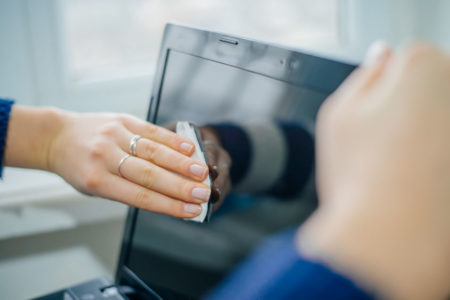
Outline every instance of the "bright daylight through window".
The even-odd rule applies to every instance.
[[[65,45],[69,77],[72,82],[79,82],[138,76],[152,74],[164,25],[168,22],[175,22],[277,43],[304,47],[316,43],[324,42],[330,44],[338,42],[338,1],[334,0],[310,1],[306,0],[265,1],[263,6],[259,0],[230,0],[226,1],[216,0],[205,1],[201,0],[182,1],[178,0],[73,0],[62,2],[62,7]]]

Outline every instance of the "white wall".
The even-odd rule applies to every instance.
[[[30,54],[32,52],[28,29],[27,21],[26,23],[24,1],[1,0],[0,3],[0,97],[8,97],[18,99],[20,103],[29,104],[34,104],[36,100],[36,91],[35,72]]]
[[[364,54],[372,41],[380,39],[386,41],[396,49],[416,40],[424,40],[432,43],[444,50],[450,51],[450,1],[442,0],[344,0],[343,4],[343,12],[341,16],[341,22],[345,25],[347,33],[343,45],[348,56],[355,57],[360,60],[364,57]]]

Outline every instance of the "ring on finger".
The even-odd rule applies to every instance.
[[[126,154],[126,155],[122,157],[118,164],[117,171],[119,175],[123,177],[123,174],[122,176],[120,169],[121,171],[121,167],[124,162],[129,158],[132,156],[130,154]]]
[[[131,155],[136,156],[136,151],[137,141],[142,138],[140,135],[136,135],[132,137],[130,141],[129,148]]]

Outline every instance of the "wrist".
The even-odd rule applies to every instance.
[[[48,122],[45,126],[49,129],[47,134],[45,143],[44,168],[46,171],[55,172],[57,168],[57,163],[61,156],[61,151],[63,151],[64,147],[61,147],[60,142],[63,138],[64,129],[70,121],[74,114],[69,112],[58,109],[52,108],[47,108],[44,113],[48,117]]]
[[[50,150],[52,142],[57,134],[63,126],[64,112],[51,108],[37,108],[14,105],[11,110],[8,128],[4,159],[5,166],[49,170],[49,165],[48,154]]]

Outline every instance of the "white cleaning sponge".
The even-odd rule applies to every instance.
[[[195,147],[195,151],[191,157],[195,160],[202,163],[207,164],[206,160],[205,155],[201,146],[201,141],[199,141],[200,137],[197,133],[194,125],[186,121],[178,121],[176,127],[176,133],[181,136],[188,139],[194,143]],[[209,201],[201,203],[202,211],[198,216],[191,218],[185,218],[188,220],[198,222],[204,222],[208,219],[210,207]],[[211,187],[211,180],[209,174],[206,179],[202,182],[210,187]]]

